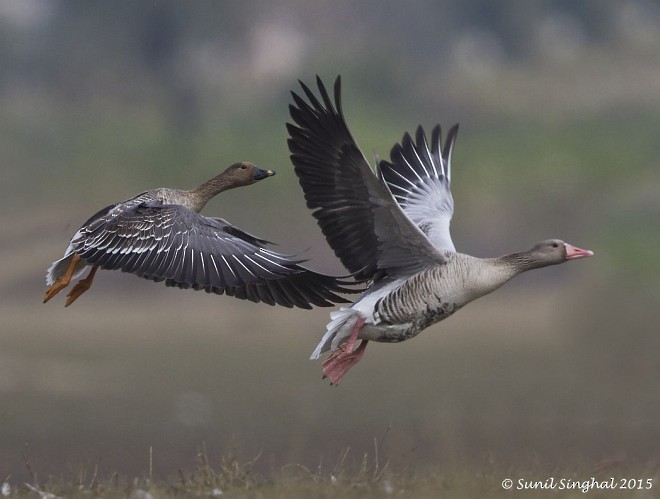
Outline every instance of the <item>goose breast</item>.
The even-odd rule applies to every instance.
[[[449,256],[447,262],[424,270],[400,282],[374,290],[366,296],[368,303],[356,303],[356,309],[368,308],[373,311],[372,318],[368,319],[359,338],[382,342],[399,342],[413,337],[426,328],[448,317],[468,303],[497,289],[512,277],[511,272],[504,266],[491,259],[481,259],[458,253]]]

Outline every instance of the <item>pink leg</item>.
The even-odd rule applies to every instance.
[[[333,385],[337,385],[348,370],[361,360],[369,340],[362,340],[358,348],[354,350],[355,345],[360,330],[364,324],[365,319],[358,318],[353,328],[349,339],[344,343],[324,361],[322,372],[324,378],[329,377]]]

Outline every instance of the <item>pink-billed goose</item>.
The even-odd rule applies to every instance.
[[[123,202],[106,207],[87,220],[72,238],[64,256],[52,264],[47,272],[44,302],[48,301],[90,266],[89,275],[77,283],[69,293],[65,306],[69,305],[90,287],[97,269],[120,270],[171,286],[201,290],[269,304],[310,309],[312,305],[325,306],[348,302],[336,292],[348,292],[336,278],[317,273],[300,266],[301,261],[265,248],[268,242],[245,232],[222,219],[202,216],[199,212],[211,198],[228,189],[249,185],[273,175],[274,171],[261,169],[248,162],[240,162],[232,165],[223,172],[192,190],[160,188],[144,192]]]
[[[417,128],[415,141],[406,133],[401,143],[392,148],[390,161],[379,161],[375,174],[347,128],[342,112],[339,76],[335,83],[333,101],[317,76],[320,99],[304,84],[300,82],[307,100],[292,92],[295,105],[290,105],[290,113],[295,124],[287,124],[291,159],[307,202],[334,252],[349,271],[359,280],[371,280],[371,285],[352,306],[332,313],[326,332],[311,358],[316,359],[325,352],[331,352],[323,366],[323,375],[337,385],[346,372],[361,359],[368,341],[399,342],[413,337],[429,326],[449,316],[471,301],[493,291],[521,272],[594,255],[592,251],[580,249],[556,239],[540,242],[528,251],[493,258],[483,259],[456,252],[448,229],[454,208],[450,189],[451,157],[458,126],[450,128],[442,147],[440,126],[433,128],[430,149],[422,127]]]

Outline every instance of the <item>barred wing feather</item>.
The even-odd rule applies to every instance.
[[[184,288],[203,289],[208,292],[291,307],[331,306],[334,301],[346,302],[335,292],[350,292],[332,277],[317,273],[300,266],[303,261],[264,248],[269,242],[243,231],[221,219],[206,217],[178,205],[165,205],[155,201],[120,204],[101,212],[97,219],[88,221],[72,240],[70,250],[78,254],[87,264],[110,270],[121,270],[155,281],[164,281],[169,286]]]
[[[421,126],[417,128],[415,141],[409,134],[405,134],[401,143],[394,146],[390,154],[390,162],[383,160],[379,161],[377,173],[379,177],[387,186],[399,205],[410,219],[422,230],[435,247],[440,250],[455,252],[455,248],[450,235],[450,222],[453,214],[454,204],[450,188],[451,170],[451,156],[459,125],[455,125],[448,132],[444,148],[441,143],[441,128],[437,125],[432,132],[432,143],[429,149],[424,131]]]

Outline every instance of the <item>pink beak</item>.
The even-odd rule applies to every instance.
[[[571,260],[580,258],[589,257],[594,255],[593,251],[578,248],[567,243],[565,243],[566,255],[566,260]]]

